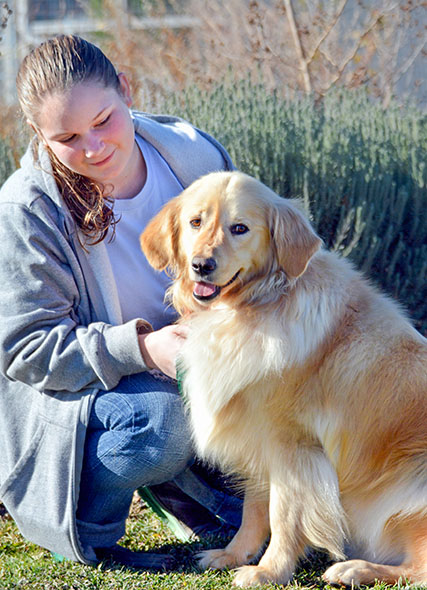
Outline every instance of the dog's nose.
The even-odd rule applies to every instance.
[[[213,272],[216,268],[216,263],[215,259],[211,258],[194,257],[192,261],[192,268],[197,274],[201,275],[208,275]]]

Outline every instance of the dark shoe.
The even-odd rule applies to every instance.
[[[191,466],[191,471],[198,477],[211,487],[229,496],[234,496],[243,500],[244,494],[244,488],[239,480],[234,477],[227,476],[217,469],[206,465],[198,461],[197,461]]]
[[[134,552],[122,546],[117,545],[106,548],[97,548],[94,550],[96,555],[100,561],[111,561],[117,564],[136,569],[159,570],[163,571],[172,569],[177,566],[175,558],[169,555],[146,552]]]
[[[188,542],[196,537],[200,537],[222,533],[224,525],[218,518],[196,501],[186,494],[173,482],[165,482],[165,483],[137,489],[142,499],[163,521],[181,541]]]

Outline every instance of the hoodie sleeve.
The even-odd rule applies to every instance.
[[[146,370],[138,344],[137,329],[138,319],[116,326],[102,322],[90,323],[89,306],[83,278],[71,246],[60,225],[58,209],[40,198],[30,206],[9,201],[0,203],[0,330],[0,370],[8,379],[22,382],[40,391],[60,391],[79,392],[89,388],[109,389],[115,386],[123,376]]]

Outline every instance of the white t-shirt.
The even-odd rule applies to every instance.
[[[148,223],[164,204],[181,192],[183,188],[164,159],[155,148],[139,136],[135,137],[146,163],[147,175],[145,185],[139,194],[129,199],[118,199],[114,201],[114,214],[119,220],[115,227],[115,237],[110,243],[106,237],[105,242],[115,278],[124,322],[138,317],[148,320],[155,330],[173,322],[176,318],[176,312],[171,306],[164,303],[165,290],[170,283],[170,278],[163,272],[155,271],[149,264],[140,247],[140,235]]]

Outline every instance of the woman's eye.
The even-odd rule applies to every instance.
[[[106,118],[99,122],[96,126],[97,127],[103,126],[105,124],[109,121],[111,114],[109,114]]]
[[[59,139],[60,143],[68,143],[72,142],[76,135],[72,135],[70,136],[65,138]]]
[[[238,235],[243,234],[249,231],[249,229],[246,225],[242,224],[235,224],[230,227],[231,234]]]
[[[200,228],[201,224],[201,218],[195,218],[190,221],[190,223],[191,227],[195,229],[196,229]]]

